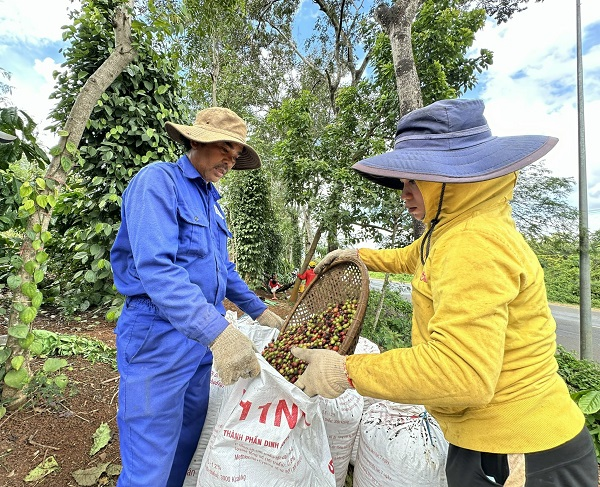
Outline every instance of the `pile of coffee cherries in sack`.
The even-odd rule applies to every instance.
[[[330,349],[337,352],[346,337],[347,331],[352,322],[357,309],[357,299],[349,299],[343,303],[331,304],[322,312],[311,315],[306,321],[287,327],[281,332],[276,340],[268,344],[262,353],[263,357],[285,378],[293,384],[304,371],[307,364],[290,353],[293,347],[317,349]]]

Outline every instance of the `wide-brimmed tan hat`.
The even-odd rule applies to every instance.
[[[240,170],[254,169],[260,167],[261,163],[260,157],[254,149],[246,143],[247,129],[245,121],[234,112],[226,108],[218,107],[213,107],[198,111],[194,124],[190,126],[166,122],[165,127],[169,136],[176,142],[183,143],[185,138],[198,142],[207,143],[222,141],[235,142],[243,145],[244,149],[232,169]]]

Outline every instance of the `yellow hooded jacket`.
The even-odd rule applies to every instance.
[[[405,248],[384,250],[360,249],[358,254],[370,270],[413,274],[412,287],[413,316],[412,321],[412,347],[375,354],[352,355],[347,358],[347,370],[358,392],[363,395],[402,403],[423,404],[439,423],[448,441],[463,448],[494,453],[529,453],[553,448],[575,437],[584,426],[584,416],[569,395],[566,385],[557,373],[555,323],[548,306],[542,270],[537,258],[515,226],[510,205],[517,174],[513,173],[493,180],[473,183],[446,183],[439,215],[428,248],[425,235]],[[425,203],[425,222],[429,228],[438,210],[443,183],[417,181]]]

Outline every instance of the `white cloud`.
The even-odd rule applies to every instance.
[[[3,40],[10,40],[14,42],[24,42],[34,44],[42,44],[46,41],[55,41],[61,39],[61,26],[69,23],[67,12],[75,6],[79,5],[79,1],[73,2],[69,0],[22,0],[17,2],[13,0],[0,0],[0,30]]]
[[[547,155],[546,164],[556,176],[578,178],[578,130],[576,62],[576,17],[575,2],[547,0],[543,2],[529,2],[527,10],[517,14],[508,22],[499,26],[490,21],[477,35],[475,49],[488,48],[494,52],[494,63],[484,75],[475,94],[486,102],[486,117],[496,135],[546,134],[558,137],[561,142]],[[58,51],[62,47],[61,26],[69,23],[67,11],[79,6],[79,1],[63,0],[0,0],[0,66],[12,73],[13,102],[44,127],[45,119],[55,102],[47,99],[53,88],[52,71],[59,68],[63,56]],[[590,230],[600,229],[600,210],[600,138],[596,135],[600,130],[600,53],[600,0],[581,0],[582,35],[590,25],[595,24],[595,37],[583,38],[586,156]],[[299,16],[316,15],[308,7],[311,2],[304,0]],[[578,191],[571,195],[572,205],[578,206]]]
[[[475,48],[488,48],[494,52],[494,63],[484,75],[475,95],[486,101],[485,115],[495,135],[544,134],[559,137],[559,144],[546,156],[545,165],[558,177],[572,177],[579,182],[579,169],[576,46],[577,48],[576,9],[574,2],[547,2],[529,3],[526,11],[518,13],[507,23],[499,26],[490,21],[476,37]],[[596,0],[582,0],[581,5],[583,60],[585,142],[588,190],[588,209],[600,209],[600,142],[596,135],[600,129],[600,83],[596,74],[600,69],[600,47],[599,43],[600,3]],[[600,213],[592,211],[589,215],[589,229],[600,230]],[[578,208],[578,188],[570,197],[570,202]],[[586,28],[595,24],[595,34],[585,38]]]

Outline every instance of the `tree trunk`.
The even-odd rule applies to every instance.
[[[102,65],[93,73],[83,86],[72,107],[58,143],[60,151],[56,150],[45,174],[45,185],[39,195],[48,198],[55,198],[64,185],[83,132],[93,109],[100,97],[131,61],[135,58],[136,54],[131,42],[131,20],[130,13],[133,7],[133,0],[129,0],[128,4],[116,9],[113,21],[115,36],[115,49]],[[34,212],[29,217],[20,253],[24,263],[36,262],[36,257],[43,248],[41,235],[46,232],[52,215],[53,205],[37,198]],[[19,340],[24,333],[15,333],[16,327],[23,324],[18,310],[24,307],[32,307],[31,299],[22,293],[22,286],[14,291],[13,304],[9,318],[7,348],[12,352],[6,363],[6,372],[10,370],[11,357],[22,355],[25,359],[23,366],[30,377],[31,372],[27,350],[21,347]],[[11,409],[19,407],[26,400],[21,390],[4,384],[2,388],[2,398],[11,400]],[[26,271],[24,265],[19,274],[22,283],[39,283],[43,274],[34,275]]]
[[[384,303],[385,295],[387,291],[389,284],[389,273],[385,273],[384,280],[380,297],[376,310],[373,322],[373,333],[376,331],[381,313]],[[394,247],[395,245],[395,241],[400,223],[400,213],[394,220],[391,237],[391,246]]]
[[[425,0],[396,0],[391,7],[383,4],[378,6],[375,12],[376,19],[380,24],[390,39],[401,117],[416,109],[423,107],[423,100],[412,48],[411,27],[417,13]],[[413,218],[413,233],[415,240],[422,234],[425,228],[423,223]]]
[[[376,8],[375,17],[389,37],[391,46],[401,116],[423,106],[422,96],[412,48],[411,29],[412,23],[424,0],[396,0],[392,6],[380,5]]]
[[[306,255],[303,263],[301,268],[299,272],[301,274],[307,270],[308,264],[311,260],[313,256],[321,236],[322,231],[322,227],[320,225],[316,231],[311,245]],[[297,277],[294,286],[290,296],[290,302],[296,302],[298,295],[301,280]]]

